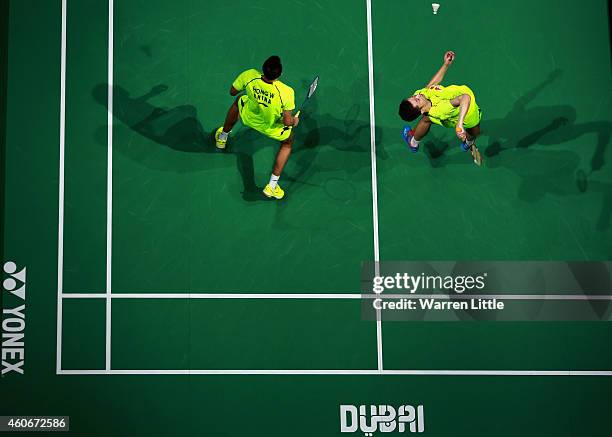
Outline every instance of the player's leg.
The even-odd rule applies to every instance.
[[[482,157],[475,143],[475,139],[480,135],[480,124],[482,117],[482,112],[477,103],[474,94],[469,88],[465,87],[467,93],[469,93],[472,98],[472,102],[464,120],[464,124],[466,135],[466,140],[461,144],[464,151],[470,151],[475,164],[479,166],[482,165]]]
[[[427,115],[423,115],[419,121],[415,130],[414,136],[414,140],[417,142],[421,141],[426,135],[428,133],[432,123]]]
[[[280,200],[284,195],[284,192],[278,184],[278,181],[285,165],[291,153],[294,136],[292,132],[287,139],[281,141],[281,144],[276,156],[273,170],[269,182],[264,189],[264,194],[268,197],[273,197]]]
[[[417,152],[419,148],[419,142],[425,137],[429,130],[431,126],[432,122],[427,115],[423,115],[414,130],[407,126],[404,128],[403,137],[412,152]]]
[[[226,116],[223,126],[218,128],[215,134],[215,139],[216,147],[220,149],[224,149],[225,148],[228,136],[234,126],[238,120],[239,114],[238,104],[239,98],[237,98],[232,104],[229,109]]]
[[[466,128],[467,140],[468,143],[471,142],[473,143],[475,140],[480,134],[480,125],[476,125],[476,126],[470,128]]]

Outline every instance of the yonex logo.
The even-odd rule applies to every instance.
[[[352,405],[340,405],[340,425],[342,433],[354,433],[358,431],[363,432],[365,437],[371,437],[378,431],[382,433],[390,433],[395,431],[403,433],[407,430],[411,433],[423,433],[425,430],[424,406],[419,404],[416,408],[411,405],[402,405],[397,408],[387,405],[360,405],[359,407]]]
[[[19,270],[15,262],[9,261],[4,264],[3,268],[4,274],[10,275],[2,281],[2,286],[4,291],[12,294],[17,297],[20,301],[17,305],[12,308],[3,308],[2,313],[2,349],[1,354],[2,368],[1,375],[11,372],[24,374],[25,352],[25,345],[24,341],[25,333],[25,325],[26,271],[26,266]]]
[[[26,279],[26,268],[24,267],[21,271],[17,272],[17,264],[11,261],[9,261],[4,264],[4,272],[11,276],[3,280],[3,286],[4,290],[9,292],[15,295],[25,301]],[[17,288],[18,284],[22,286],[18,290]]]

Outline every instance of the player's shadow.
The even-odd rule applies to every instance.
[[[170,109],[152,105],[149,100],[166,91],[169,87],[161,84],[154,87],[144,95],[136,97],[132,97],[129,92],[122,87],[117,85],[113,86],[113,116],[131,129],[156,143],[164,145],[181,152],[202,152],[213,143],[205,133],[201,123],[198,119],[197,110],[193,105],[181,105]],[[102,105],[107,106],[108,85],[100,84],[95,87],[92,93],[95,100]]]
[[[527,92],[515,102],[510,112],[503,119],[483,120],[483,133],[489,135],[490,144],[485,153],[489,167],[509,169],[521,177],[519,196],[525,201],[535,201],[550,193],[558,195],[568,195],[589,190],[602,193],[602,206],[597,229],[609,229],[612,205],[611,184],[593,181],[589,182],[589,178],[606,166],[605,153],[610,141],[612,123],[606,120],[577,123],[576,109],[568,105],[547,106],[528,106],[546,86],[550,86],[563,73],[559,70],[555,70],[543,81]],[[585,147],[591,147],[594,151],[587,170],[579,169],[580,157],[576,152],[565,150],[547,150],[543,148],[533,148],[534,145],[553,146],[575,140],[586,135],[582,141]],[[591,143],[593,136],[596,142]]]
[[[437,135],[430,130],[422,146],[431,166],[435,168],[439,167],[443,167],[450,164],[471,164],[472,160],[468,153],[456,153],[451,155],[450,152],[453,147],[460,149],[459,140],[455,137],[450,139],[446,136]]]
[[[242,197],[246,201],[268,201],[261,193],[263,186],[256,183],[253,155],[263,148],[278,148],[278,142],[266,138],[251,129],[238,125],[234,129],[226,150],[222,152],[216,150],[212,133],[204,130],[194,106],[187,104],[169,108],[154,105],[149,101],[169,89],[164,85],[157,85],[141,96],[133,96],[123,87],[115,85],[113,89],[113,116],[133,132],[155,143],[183,153],[170,156],[166,154],[161,157],[143,141],[133,141],[127,133],[128,141],[115,141],[114,148],[131,159],[151,168],[167,171],[192,172],[231,166],[234,161],[241,176],[243,185]],[[295,130],[295,139],[291,158],[283,176],[285,187],[296,191],[299,187],[314,186],[325,189],[321,183],[308,182],[313,175],[342,170],[346,175],[343,185],[352,185],[356,179],[370,177],[370,125],[358,102],[351,105],[340,118],[330,114],[319,114],[316,93],[301,116],[301,123]],[[93,99],[103,106],[107,106],[108,94],[108,84],[100,84],[92,90]],[[107,126],[101,126],[96,133],[99,145],[106,146]],[[377,152],[379,159],[386,159],[384,148],[378,147]],[[382,129],[376,128],[376,140],[379,145],[382,135]],[[114,127],[119,132],[121,124]],[[347,187],[347,192],[355,191]],[[228,160],[229,155],[236,156]]]
[[[548,146],[561,144],[578,138],[584,135],[594,134],[597,139],[590,165],[592,172],[600,170],[605,164],[604,158],[605,152],[610,140],[610,133],[612,129],[612,123],[605,120],[576,123],[577,118],[576,109],[568,105],[562,105],[546,107],[540,106],[530,107],[528,106],[542,90],[554,83],[562,74],[562,70],[555,70],[543,81],[527,92],[515,102],[511,110],[504,118],[484,121],[483,126],[490,139],[485,155],[490,158],[495,157],[504,151],[526,149],[536,144]]]
[[[115,85],[113,89],[113,116],[129,129],[153,142],[183,153],[160,157],[143,141],[114,141],[114,148],[131,159],[151,168],[167,171],[186,172],[211,170],[236,165],[243,180],[243,198],[248,201],[268,201],[261,193],[262,188],[255,184],[252,155],[267,144],[258,140],[249,129],[244,129],[237,125],[230,140],[228,149],[222,152],[218,151],[214,144],[214,133],[205,131],[199,119],[196,108],[192,105],[181,105],[171,108],[165,108],[151,104],[149,100],[169,89],[164,85],[157,85],[142,96],[133,96],[121,86]],[[92,95],[100,105],[107,106],[108,84],[100,84],[93,89]],[[100,144],[106,146],[106,127],[102,126],[96,135]],[[231,147],[231,144],[249,143],[249,147]]]
[[[243,184],[242,199],[248,202],[252,202],[273,201],[265,197],[262,193],[265,184],[257,184],[255,175],[254,154],[263,148],[268,147],[277,149],[280,146],[278,142],[261,136],[258,132],[238,124],[234,128],[235,133],[229,139],[227,149],[223,153],[236,156],[236,164]]]
[[[295,139],[292,155],[283,176],[286,188],[294,194],[301,189],[316,187],[325,191],[328,196],[340,201],[347,200],[356,193],[355,184],[367,179],[371,181],[371,134],[367,98],[362,101],[356,100],[354,96],[362,95],[357,90],[367,90],[367,82],[356,80],[350,89],[342,90],[335,88],[327,88],[322,85],[305,107],[300,118],[300,123],[295,130]],[[319,96],[327,93],[334,95],[337,100],[351,102],[346,109],[333,114],[320,111]],[[377,125],[375,132],[378,159],[388,159],[384,147],[380,146],[384,129]],[[301,87],[306,90],[310,81],[303,81]],[[284,203],[290,203],[291,199],[287,198]],[[333,174],[326,177],[326,173]]]
[[[371,178],[371,164],[370,123],[362,120],[353,120],[348,126],[345,119],[340,118],[328,113],[313,113],[303,118],[301,124],[296,131],[295,151],[292,157],[291,172],[287,175],[291,186],[295,184],[312,185],[310,179],[316,175],[318,180],[327,173],[344,173],[343,184],[352,186],[360,181]],[[377,147],[377,155],[381,156],[386,153],[382,147]],[[376,128],[375,135],[380,138],[382,129]],[[347,186],[345,191],[355,191]],[[319,183],[319,188],[325,188]]]

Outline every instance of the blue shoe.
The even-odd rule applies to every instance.
[[[466,152],[470,150],[470,146],[465,141],[461,143],[461,147],[464,152]]]
[[[419,147],[414,147],[411,145],[411,141],[414,135],[414,130],[408,125],[406,125],[403,130],[402,135],[402,137],[407,144],[411,152],[415,153],[419,151]]]

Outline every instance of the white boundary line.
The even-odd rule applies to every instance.
[[[112,149],[113,143],[113,50],[114,35],[113,10],[114,9],[113,0],[109,0],[108,9],[108,107],[107,122],[108,126],[107,133],[108,148],[107,167],[107,219],[106,274],[106,347],[105,362],[107,372],[111,370],[111,339],[112,279],[112,198],[113,182],[112,175],[113,153]]]
[[[65,146],[65,103],[66,63],[66,29],[67,7],[67,0],[62,0],[61,11],[61,35],[60,88],[60,123],[59,127],[60,131],[59,146],[59,170],[58,217],[57,288],[57,317],[56,340],[56,372],[58,375],[61,371],[62,355],[62,337],[63,303],[62,299],[63,293],[63,269],[64,209],[64,168]]]
[[[380,259],[379,252],[378,217],[377,175],[376,160],[375,125],[374,77],[373,60],[373,36],[372,27],[371,0],[366,0],[367,18],[368,65],[369,87],[370,131],[371,157],[372,183],[373,230],[374,246],[374,258],[376,269],[376,275],[378,275],[378,267]],[[382,372],[384,368],[383,361],[383,354],[382,331],[381,311],[376,309],[377,347],[377,356],[378,370]]]
[[[111,294],[103,293],[63,293],[59,297],[64,299],[71,298],[85,299],[89,298],[134,299],[285,299],[289,300],[310,299],[330,299],[347,300],[370,299],[400,299],[404,298],[411,299],[425,298],[448,299],[487,299],[510,300],[539,300],[562,301],[612,301],[612,295],[510,295],[504,294],[488,295],[484,294],[474,295],[438,295],[416,294],[392,294],[388,295],[366,294],[289,294],[267,293],[252,294],[236,293],[124,293],[116,292]]]
[[[63,370],[60,374],[67,375],[193,375],[327,375],[348,376],[352,375],[403,376],[407,375],[420,376],[538,376],[612,376],[612,371],[585,370],[381,370],[287,370],[283,369],[271,370],[194,370],[187,369],[165,370],[152,370],[148,369],[136,370],[126,370],[114,369],[109,371],[103,370]]]
[[[66,35],[66,18],[67,0],[62,0],[61,82],[60,91],[60,152],[59,175],[58,260],[58,295],[57,350],[56,373],[60,375],[339,375],[378,375],[393,376],[406,375],[455,376],[612,376],[612,371],[528,370],[384,370],[382,356],[382,328],[379,310],[377,316],[377,337],[378,369],[374,370],[182,370],[111,370],[111,304],[113,298],[140,299],[152,298],[239,299],[339,299],[427,297],[468,299],[475,298],[568,300],[612,300],[612,296],[580,295],[455,295],[451,296],[425,295],[396,295],[330,294],[240,294],[182,293],[112,293],[111,281],[112,229],[112,121],[113,97],[112,93],[113,81],[113,0],[109,0],[108,89],[108,161],[107,184],[107,260],[106,293],[63,293],[63,239],[64,195],[65,105]],[[106,357],[104,370],[61,370],[62,311],[62,298],[106,298]],[[378,217],[376,165],[373,66],[371,11],[371,0],[366,0],[367,10],[371,141],[374,248],[375,262],[379,263]]]

